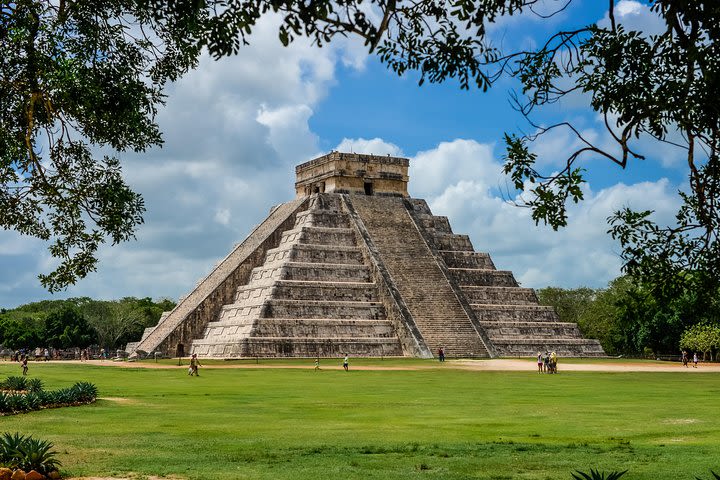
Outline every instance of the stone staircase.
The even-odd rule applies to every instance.
[[[347,214],[342,211],[340,195],[316,194],[310,198],[307,211],[297,213],[294,227],[282,233],[279,246],[267,251],[264,264],[252,270],[247,284],[238,288],[233,303],[224,306],[215,322],[209,322],[201,338],[192,343],[192,352],[204,357],[296,357],[335,356],[402,356],[403,352],[394,327],[386,318],[384,306],[378,300],[377,287],[372,281]]]
[[[457,357],[488,357],[489,353],[479,333],[466,312],[408,212],[403,198],[354,195],[349,195],[349,200],[362,221],[394,283],[429,349],[435,354],[440,347],[445,349],[446,355]],[[427,220],[446,224],[448,220],[426,218]],[[456,239],[448,238],[451,243]]]
[[[204,330],[206,325],[216,317],[222,306],[232,299],[238,286],[247,283],[250,271],[262,258],[267,250],[278,243],[277,232],[283,230],[295,222],[295,213],[304,206],[307,200],[300,198],[274,207],[266,219],[260,224],[222,260],[214,268],[205,278],[201,279],[195,287],[187,296],[180,298],[174,310],[164,313],[156,327],[146,330],[141,340],[127,345],[126,350],[131,357],[140,356],[158,351],[171,355],[176,355],[181,351],[186,355],[190,344]]]
[[[475,252],[468,236],[453,234],[446,217],[434,216],[424,200],[410,199],[409,203],[419,228],[423,229],[429,244],[445,262],[452,281],[459,287],[473,311],[474,315],[500,356],[532,356],[541,351],[555,351],[562,356],[601,356],[605,354],[597,340],[584,339],[576,324],[560,322],[557,314],[552,307],[540,306],[534,290],[519,287],[511,271],[498,271],[488,254]]]

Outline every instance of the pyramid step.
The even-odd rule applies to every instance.
[[[413,210],[417,215],[433,215],[427,203],[424,199],[410,198],[409,197],[408,202]]]
[[[460,285],[488,286],[511,287],[517,287],[518,285],[513,276],[512,272],[510,271],[483,269],[459,268],[449,268],[450,273],[455,280]]]
[[[209,322],[205,328],[203,335],[203,341],[210,342],[222,342],[231,339],[238,341],[249,336],[252,332],[256,318],[242,318],[234,317],[236,318],[212,322]]]
[[[273,263],[290,261],[308,263],[354,264],[358,265],[363,263],[363,257],[359,247],[355,246],[321,245],[322,244],[285,244],[282,247],[268,250],[266,257],[265,264],[268,265]]]
[[[446,251],[465,251],[472,252],[474,249],[468,235],[437,232],[435,232],[431,235],[433,244],[437,250]]]
[[[275,283],[273,293],[273,298],[300,300],[358,301],[377,301],[377,289],[375,283],[363,282],[331,282],[309,281],[280,280]]]
[[[500,338],[493,341],[501,355],[506,356],[529,356],[534,357],[539,353],[550,351],[554,351],[560,358],[560,365],[562,365],[562,357],[600,357],[605,355],[601,345],[597,340],[589,339],[551,339],[523,338],[519,339],[514,337],[504,339]]]
[[[207,342],[203,340],[194,341],[192,347],[192,353],[196,353],[202,357],[231,358],[256,357],[341,357],[347,354],[352,357],[403,356],[402,348],[397,338],[346,338],[328,337],[306,338],[282,337],[252,337],[239,342]]]
[[[383,305],[378,302],[326,301],[294,300],[287,300],[271,299],[266,302],[265,307],[261,315],[264,318],[319,318],[342,319],[385,319],[385,313]]]
[[[514,287],[475,286],[470,285],[462,285],[461,289],[470,303],[485,304],[526,305],[538,305],[537,297],[533,289],[528,288]]]
[[[316,209],[317,210],[307,210],[296,215],[296,220],[295,227],[297,228],[303,226],[328,227],[333,228],[349,228],[350,226],[348,215],[340,212]]]
[[[441,250],[440,253],[447,266],[450,268],[461,268],[484,269],[488,269],[495,270],[495,267],[488,253]]]
[[[353,230],[349,228],[333,228],[323,227],[303,226],[286,231],[281,235],[280,245],[291,243],[316,244],[325,245],[356,246],[356,238]]]
[[[541,337],[576,338],[583,338],[577,324],[564,322],[532,322],[512,321],[498,322],[480,321],[481,325],[492,339],[498,338],[513,337],[517,338],[526,337],[538,338]]]
[[[420,221],[421,226],[425,229],[431,232],[445,233],[452,234],[452,230],[447,216],[438,216],[427,214],[418,214],[417,217]]]
[[[253,269],[248,284],[267,284],[277,280],[325,281],[346,282],[370,282],[370,276],[369,267],[362,265],[332,264],[316,263],[294,262],[288,262],[286,263],[260,267]]]
[[[537,322],[558,322],[559,318],[553,307],[537,305],[508,305],[486,304],[470,304],[479,321],[493,321],[500,322],[504,321]]]
[[[287,318],[264,318],[257,321],[253,331],[253,336],[266,337],[313,338],[321,337],[332,338],[396,338],[396,333],[390,321],[386,320],[334,319],[309,319]]]

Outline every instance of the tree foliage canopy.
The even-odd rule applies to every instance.
[[[648,349],[657,354],[677,354],[679,347],[710,351],[691,346],[684,339],[688,331],[696,328],[700,325],[715,329],[720,328],[720,289],[705,295],[691,289],[682,292],[671,299],[663,295],[656,295],[657,289],[624,275],[611,281],[607,288],[593,290],[586,288],[573,289],[547,288],[538,291],[539,302],[555,307],[562,321],[577,323],[585,337],[598,338],[607,354],[641,354]],[[696,339],[694,335],[687,339]]]
[[[65,349],[70,348],[82,348],[92,345],[98,345],[108,350],[123,347],[127,342],[139,340],[145,328],[155,326],[161,317],[162,312],[171,310],[175,306],[174,302],[167,300],[153,301],[149,298],[138,299],[133,297],[128,297],[115,301],[94,300],[86,297],[63,300],[49,300],[27,304],[11,310],[0,309],[0,344],[12,349],[46,347]]]
[[[91,2],[63,1],[24,1],[0,3],[0,227],[52,242],[48,250],[61,262],[53,272],[41,276],[42,283],[52,292],[63,288],[95,269],[97,248],[107,240],[117,243],[133,238],[135,227],[143,221],[144,204],[141,197],[127,186],[122,177],[119,158],[98,155],[98,149],[142,151],[161,142],[160,132],[154,121],[158,106],[163,102],[162,87],[194,65],[200,48],[184,34],[193,26],[174,23],[172,19],[156,20],[140,1],[105,1]]]
[[[505,74],[516,78],[522,87],[513,97],[516,107],[535,130],[528,136],[507,135],[506,173],[524,196],[521,204],[532,208],[534,220],[559,228],[567,224],[567,204],[583,199],[584,172],[579,163],[583,158],[599,158],[624,169],[645,158],[638,141],[647,137],[686,151],[688,180],[675,226],[654,224],[651,212],[618,211],[611,219],[610,233],[622,243],[626,271],[637,278],[652,279],[657,288],[688,278],[713,291],[720,282],[719,212],[720,196],[720,50],[720,3],[714,1],[648,0],[649,5],[664,25],[664,32],[652,35],[631,30],[614,19],[615,0],[607,0],[608,25],[571,25],[554,33],[534,50],[503,52],[488,35],[488,25],[507,17],[522,14],[549,17],[570,7],[575,0],[544,2],[540,0],[239,0],[201,0],[190,2],[137,2],[122,0],[83,2],[4,1],[0,10],[0,226],[51,241],[50,252],[62,261],[58,269],[40,279],[51,290],[62,288],[95,269],[97,247],[108,238],[115,243],[131,238],[144,213],[142,199],[124,184],[116,157],[97,158],[94,147],[141,151],[162,141],[153,117],[163,101],[163,86],[192,67],[204,47],[217,59],[236,53],[251,37],[259,19],[272,15],[279,17],[278,38],[286,46],[299,37],[309,37],[318,47],[345,36],[360,36],[368,49],[397,74],[419,71],[420,83],[458,79],[462,88],[488,88]],[[544,127],[534,121],[536,111],[571,94],[583,94],[589,108],[603,117],[610,143],[596,144],[568,121]],[[568,128],[578,139],[580,147],[565,153],[565,166],[558,172],[544,171],[532,150],[533,142],[550,130]],[[557,5],[556,12],[537,13],[540,5]],[[690,278],[679,275],[686,270],[698,273]]]

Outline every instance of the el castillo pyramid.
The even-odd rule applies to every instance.
[[[173,357],[196,353],[202,357],[230,358],[255,357],[401,356],[432,357],[441,348],[451,357],[533,356],[539,351],[555,351],[562,356],[604,356],[599,341],[583,338],[576,324],[560,322],[554,308],[540,305],[533,289],[519,287],[511,271],[497,270],[488,253],[475,252],[468,236],[453,233],[447,217],[433,215],[425,200],[410,198],[407,191],[409,159],[334,152],[296,166],[296,199],[272,208],[268,217],[225,257],[172,311],[165,313],[156,327],[147,329],[141,341],[126,346],[131,356],[159,352]]]

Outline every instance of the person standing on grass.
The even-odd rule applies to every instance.
[[[345,371],[348,371],[349,367],[349,358],[347,354],[346,353],[343,362],[343,367]]]
[[[26,376],[28,371],[28,361],[27,356],[23,356],[21,361],[21,365],[22,371],[23,376]]]
[[[199,374],[198,367],[201,365],[198,358],[197,359],[197,354],[192,354],[190,362],[191,371],[190,373],[191,377],[192,375],[199,376]]]
[[[687,351],[683,350],[682,353],[682,362],[683,366],[687,368],[688,366],[688,356]]]
[[[320,369],[319,362],[319,357],[315,359],[314,370],[317,371]]]
[[[693,357],[693,368],[697,368],[698,361],[698,357],[697,352],[694,352]]]
[[[543,373],[543,362],[542,353],[540,352],[538,352],[537,357],[537,363],[538,373]]]
[[[438,358],[440,362],[444,362],[445,360],[445,355],[443,347],[440,347],[438,351]]]

